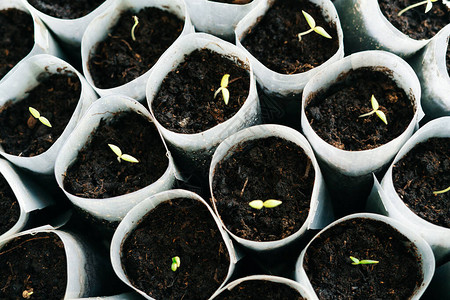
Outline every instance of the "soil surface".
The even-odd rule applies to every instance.
[[[32,16],[25,12],[17,9],[8,9],[0,11],[0,80],[21,60],[31,51],[34,45],[34,26]]]
[[[399,196],[412,211],[422,218],[436,225],[450,228],[450,191],[442,194],[434,195],[433,192],[443,190],[450,186],[450,138],[431,138],[425,142],[417,145],[395,164],[393,170],[393,178],[394,186]]]
[[[107,38],[96,45],[93,53],[89,60],[89,71],[96,86],[103,89],[111,88],[123,85],[137,78],[152,68],[159,58],[166,50],[176,40],[183,30],[184,24],[184,20],[180,20],[177,16],[168,12],[152,7],[147,7],[138,12],[126,11],[120,17],[117,23],[110,31]],[[131,35],[131,30],[135,23],[133,16],[137,16],[139,21],[137,26],[134,31],[136,40],[134,42]]]
[[[402,134],[413,118],[415,110],[405,91],[398,87],[389,74],[391,71],[380,68],[376,69],[364,67],[340,75],[337,82],[325,91],[320,91],[307,99],[305,112],[310,124],[315,132],[325,141],[337,148],[352,151],[372,149],[387,143]],[[385,113],[387,120],[387,125],[375,114],[364,117],[358,116],[372,111],[371,98],[373,94],[379,103],[379,110]]]
[[[35,235],[27,235],[16,238],[11,241],[0,250],[0,268],[2,271],[0,274],[0,299],[24,300],[23,292],[27,291],[33,293],[29,299],[43,300],[54,299],[63,299],[66,290],[67,280],[67,261],[63,243],[57,235],[53,233],[39,233]]]
[[[63,72],[59,74],[42,73],[37,79],[40,82],[38,86],[27,92],[28,96],[22,100],[13,102],[12,100],[7,102],[3,107],[0,107],[0,142],[5,152],[14,155],[28,157],[36,156],[46,151],[53,145],[63,132],[72,117],[81,95],[81,83],[77,76],[70,72]],[[45,117],[51,122],[52,128],[48,127],[33,117],[29,111],[29,107],[33,107],[39,111],[40,115]]]
[[[208,299],[218,288],[225,279],[228,271],[230,259],[224,242],[215,222],[207,208],[200,202],[196,200],[179,198],[161,203],[145,216],[137,227],[124,242],[122,250],[122,264],[126,273],[132,284],[155,299]],[[176,271],[171,271],[172,258],[176,256],[180,257],[180,265]]]
[[[289,141],[279,138],[271,137],[242,143],[235,146],[230,150],[231,156],[217,165],[215,171],[212,186],[218,212],[226,227],[236,235],[242,238],[255,241],[269,241],[280,240],[293,234],[299,230],[304,223],[308,215],[315,176],[314,168],[311,161],[299,146]],[[282,204],[274,208],[263,208],[259,210],[249,207],[249,202],[257,199],[264,200],[272,199],[281,200]]]
[[[411,245],[408,239],[391,226],[379,221],[362,218],[358,218],[340,223],[324,232],[309,246],[304,259],[304,267],[307,275],[319,299],[410,299],[415,289],[421,285],[423,278],[420,259],[415,246]],[[380,262],[376,264],[352,265],[351,256],[364,261],[368,259]]]
[[[235,62],[229,58],[207,49],[202,49],[185,56],[185,61],[167,75],[153,101],[152,106],[156,119],[167,129],[179,133],[189,134],[202,132],[229,119],[236,114],[248,97],[250,82],[250,75],[242,61]],[[215,91],[220,87],[222,77],[226,74],[230,74],[228,88],[230,95],[228,105],[226,105],[221,92],[214,98]]]
[[[12,228],[16,224],[19,219],[20,215],[20,207],[18,202],[11,188],[5,178],[0,174],[0,210],[2,213],[0,219],[0,236]]]
[[[243,299],[252,300],[250,299],[259,300],[271,300],[278,299],[301,300],[305,299],[300,295],[298,291],[289,286],[285,284],[268,281],[260,280],[251,280],[240,283],[231,290],[226,290],[213,299],[218,300],[230,300]]]
[[[446,6],[441,0],[432,3],[433,5],[431,10],[427,13],[425,13],[425,9],[426,5],[422,5],[409,10],[405,12],[400,16],[397,15],[401,10],[411,5],[420,2],[416,0],[378,0],[381,11],[391,24],[405,34],[414,39],[419,40],[432,38],[435,34],[449,23],[450,17],[450,6]]]
[[[65,19],[75,19],[80,18],[88,14],[94,10],[104,2],[105,0],[44,0],[27,0],[31,5],[41,12],[56,18]]]
[[[253,56],[270,69],[276,72],[284,74],[293,74],[305,72],[320,65],[329,59],[337,52],[339,45],[337,32],[335,23],[325,21],[320,7],[306,0],[279,0],[271,7],[255,27],[251,29],[249,33],[241,43]],[[307,31],[310,27],[302,13],[303,10],[312,16],[316,22],[316,25],[323,27],[332,38],[331,40],[313,32],[303,36],[300,42],[298,38],[299,33]]]
[[[163,175],[168,166],[168,160],[166,156],[166,149],[156,128],[150,120],[143,116],[134,112],[124,112],[114,118],[112,122],[107,122],[102,118],[98,128],[92,132],[90,142],[84,146],[78,154],[76,161],[67,170],[64,180],[64,187],[69,193],[86,198],[108,198],[123,195],[143,188],[153,183]],[[112,144],[118,146],[124,154],[128,154],[138,159],[140,163],[131,163],[123,160],[119,162],[116,155],[107,144]]]
[[[208,1],[216,2],[232,4],[237,4],[241,5],[250,3],[254,0],[210,0]]]

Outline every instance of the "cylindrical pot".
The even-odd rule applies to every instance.
[[[330,201],[324,181],[318,164],[315,158],[313,151],[305,137],[295,130],[285,126],[268,124],[264,125],[254,126],[240,131],[224,140],[215,151],[211,164],[209,174],[209,181],[210,191],[215,212],[218,215],[222,225],[233,238],[240,244],[249,249],[259,251],[266,251],[280,249],[290,244],[299,239],[310,229],[321,229],[330,223],[333,219],[333,214]],[[307,217],[300,229],[291,235],[283,239],[272,241],[266,241],[260,242],[242,238],[233,233],[227,228],[227,224],[224,224],[216,205],[217,201],[214,196],[213,181],[219,163],[232,155],[234,150],[245,142],[267,138],[270,137],[277,137],[288,141],[294,143],[304,151],[311,161],[314,169],[315,175],[310,204],[310,209]]]
[[[26,12],[31,15],[33,19],[34,27],[34,45],[32,49],[27,56],[22,59],[22,61],[34,55],[44,53],[61,57],[61,51],[48,30],[43,23],[36,14],[25,5],[24,6],[23,1],[19,0],[3,0],[0,4],[0,10],[11,8],[19,9]],[[12,74],[17,70],[18,64],[10,70],[3,78],[0,78],[0,83],[2,83]]]
[[[123,12],[129,10],[138,11],[146,7],[155,7],[169,12],[176,15],[181,19],[184,19],[184,28],[178,39],[182,36],[194,32],[194,28],[191,21],[183,0],[154,0],[150,1],[142,0],[114,0],[104,12],[93,20],[86,29],[86,34],[83,36],[81,50],[83,72],[87,80],[101,97],[114,94],[123,94],[140,101],[145,97],[145,86],[150,75],[155,68],[156,64],[149,70],[137,78],[127,83],[120,86],[105,89],[97,87],[94,82],[90,73],[88,63],[91,56],[97,44],[106,38],[108,33],[117,22]]]
[[[67,299],[70,300],[90,300],[88,299],[95,300],[137,300],[142,299],[142,297],[135,293],[129,292],[131,293],[125,293],[117,295],[111,296],[90,297],[88,298],[77,298]]]
[[[172,188],[175,183],[175,167],[169,151],[167,155],[169,159],[167,170],[158,180],[142,189],[123,195],[109,198],[99,199],[84,198],[71,194],[65,190],[63,182],[66,171],[75,161],[79,152],[89,140],[92,133],[99,125],[101,120],[110,120],[121,112],[131,111],[153,120],[146,108],[136,101],[126,96],[117,95],[102,98],[94,103],[79,122],[76,128],[69,137],[61,150],[56,160],[55,167],[55,174],[57,183],[72,203],[98,218],[112,222],[119,221],[123,218],[130,209],[145,198],[162,191]]]
[[[261,285],[264,285],[266,281],[282,284],[288,286],[297,291],[303,298],[308,299],[312,299],[311,294],[306,290],[304,286],[292,280],[282,277],[275,276],[269,275],[252,275],[241,278],[237,279],[229,283],[218,291],[215,294],[211,299],[214,299],[220,296],[220,294],[226,291],[230,291],[237,287],[241,284],[251,281],[255,281],[260,282]]]
[[[331,64],[339,60],[344,57],[343,34],[338,14],[332,2],[328,0],[313,0],[309,1],[322,8],[324,16],[326,20],[335,24],[338,35],[339,47],[337,51],[334,55],[321,65],[306,72],[290,75],[279,73],[271,70],[265,66],[248,51],[241,43],[241,42],[251,31],[257,25],[260,20],[273,4],[274,0],[264,0],[241,20],[237,25],[235,31],[236,41],[236,45],[244,51],[253,66],[255,75],[259,84],[270,94],[285,96],[301,93],[309,79],[321,70],[325,69]]]
[[[230,39],[233,35],[236,24],[262,0],[254,0],[246,4],[234,4],[224,3],[206,0],[187,0],[186,2],[193,24],[197,31],[209,33],[220,37]]]
[[[422,92],[421,104],[424,110],[427,119],[432,119],[444,116],[450,116],[450,77],[447,69],[446,56],[450,35],[450,25],[447,25],[428,43],[420,54],[412,60],[412,65],[418,76],[421,84]]]
[[[32,88],[36,87],[39,83],[37,79],[42,73],[57,74],[63,74],[63,72],[69,72],[76,75],[81,84],[81,91],[80,98],[74,112],[62,134],[48,150],[38,155],[31,157],[25,157],[8,154],[0,147],[0,154],[14,164],[18,166],[39,174],[49,175],[53,173],[56,157],[66,139],[75,127],[77,123],[92,102],[93,103],[98,97],[81,74],[74,68],[63,60],[47,54],[40,55],[36,55],[22,62],[18,67],[16,72],[0,85],[0,106],[2,106],[8,101],[20,102]]]
[[[202,132],[193,134],[184,134],[171,131],[163,127],[159,121],[155,118],[155,123],[158,128],[167,142],[170,149],[183,159],[196,168],[207,174],[211,157],[219,143],[232,134],[244,128],[260,123],[260,109],[255,80],[253,74],[251,65],[246,55],[239,49],[235,46],[229,43],[208,34],[192,34],[184,37],[174,44],[158,62],[155,66],[155,71],[151,74],[147,83],[146,93],[150,111],[154,117],[153,101],[158,92],[163,81],[167,74],[177,67],[183,61],[185,56],[198,49],[208,49],[225,56],[230,56],[230,59],[240,60],[249,71],[250,77],[250,82],[249,93],[245,102],[239,110],[234,116],[222,123]]]
[[[223,240],[226,246],[230,261],[227,276],[221,286],[222,287],[230,278],[237,262],[236,254],[231,240],[223,229],[217,217],[207,203],[201,197],[194,193],[183,190],[172,190],[168,191],[162,192],[146,199],[134,207],[124,218],[117,228],[112,239],[110,252],[113,268],[119,278],[136,291],[147,299],[154,299],[144,292],[132,285],[125,272],[121,259],[123,255],[122,250],[124,242],[140,223],[147,214],[162,203],[180,198],[186,198],[201,202],[207,208],[215,222]],[[184,263],[181,260],[181,265]]]
[[[368,204],[369,210],[383,214],[400,222],[421,236],[432,248],[438,264],[444,258],[450,254],[450,229],[430,223],[417,215],[405,204],[396,191],[393,181],[393,168],[396,163],[418,144],[434,137],[450,138],[450,117],[444,117],[429,122],[412,136],[399,151],[391,165],[384,176],[380,185],[376,179]]]
[[[426,289],[430,282],[433,276],[435,268],[435,260],[430,246],[417,234],[409,228],[396,220],[381,215],[366,213],[361,213],[357,214],[353,214],[340,219],[332,223],[317,234],[309,243],[301,253],[296,263],[295,280],[305,286],[308,292],[309,292],[313,295],[311,299],[319,299],[313,288],[304,268],[304,260],[306,252],[313,242],[323,233],[333,227],[339,224],[350,220],[365,219],[379,221],[391,226],[407,239],[410,243],[416,247],[416,253],[421,272],[423,276],[423,280],[419,284],[414,291],[412,297],[408,299],[419,299]],[[359,259],[367,259],[365,258],[359,257]]]

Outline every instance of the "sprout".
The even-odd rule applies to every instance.
[[[229,98],[230,96],[228,88],[227,90],[230,75],[228,74],[224,74],[221,80],[220,88],[217,89],[214,95],[214,98],[217,98],[216,97],[221,90],[222,92],[223,99],[226,105],[228,105]]]
[[[32,288],[28,290],[24,290],[22,293],[22,297],[25,299],[30,299],[30,298],[33,293],[33,288]]]
[[[112,144],[108,144],[108,145],[111,149],[117,156],[117,159],[120,163],[122,158],[125,161],[133,163],[137,163],[139,162],[137,159],[130,155],[126,154],[122,154],[122,153],[121,149],[117,146]]]
[[[375,264],[379,263],[379,261],[371,260],[360,260],[352,256],[350,256],[350,258],[353,262],[352,265],[369,264]]]
[[[432,6],[432,2],[436,2],[438,0],[425,0],[411,5],[402,10],[398,13],[398,16],[400,16],[405,12],[413,8],[426,4],[425,13],[426,13],[431,10]]]
[[[255,209],[262,209],[263,207],[270,208],[274,208],[282,204],[282,201],[273,199],[270,199],[263,202],[262,200],[254,200],[249,203],[249,206]]]
[[[433,194],[436,195],[448,192],[450,191],[450,186],[446,188],[446,189],[438,191],[433,191]]]
[[[331,39],[333,38],[327,33],[323,27],[317,26],[316,27],[316,23],[314,19],[311,15],[306,12],[302,10],[302,12],[307,22],[310,27],[310,29],[304,32],[298,34],[298,38],[300,42],[302,40],[302,36],[310,33],[313,31],[326,38]]]
[[[181,262],[180,258],[177,256],[176,256],[172,258],[171,270],[175,272],[180,266]]]
[[[38,111],[34,108],[33,107],[29,107],[29,110],[32,116],[37,119],[43,124],[49,127],[53,127],[52,126],[48,119],[40,115],[39,111]]]
[[[373,114],[376,113],[376,114],[386,125],[388,124],[386,116],[383,112],[379,110],[379,106],[378,102],[374,96],[373,94],[371,98],[372,111],[368,113],[360,115],[359,117],[365,117]]]
[[[133,18],[135,23],[134,24],[132,27],[131,32],[131,36],[133,41],[136,41],[135,32],[135,30],[139,23],[139,21],[137,16],[133,16],[132,18]]]

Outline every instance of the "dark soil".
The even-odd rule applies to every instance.
[[[231,57],[226,57],[206,49],[202,49],[185,56],[185,61],[167,75],[162,84],[152,104],[153,111],[158,121],[166,128],[174,132],[190,134],[204,131],[229,119],[236,114],[247,98],[250,84],[250,76],[243,62],[237,62]],[[230,74],[228,88],[230,95],[228,106],[224,102],[221,91],[214,99],[214,92],[220,87],[221,79],[226,74]]]
[[[299,146],[289,141],[280,138],[270,137],[236,145],[230,150],[231,156],[217,165],[214,176],[212,186],[218,212],[226,227],[236,235],[242,238],[255,241],[269,241],[280,240],[293,234],[299,230],[304,223],[308,215],[315,174],[311,161]],[[260,211],[249,206],[249,202],[258,199],[263,200],[274,199],[281,200],[282,204],[274,208],[262,208]]]
[[[2,271],[0,274],[0,299],[9,299],[24,300],[23,291],[33,292],[29,299],[43,300],[54,299],[63,299],[66,290],[67,280],[67,267],[66,256],[63,243],[57,235],[53,233],[39,233],[35,235],[27,235],[16,238],[11,241],[0,250],[0,268]]]
[[[136,229],[129,236],[123,244],[122,253],[122,263],[128,277],[134,286],[156,299],[208,299],[218,288],[225,279],[228,271],[230,260],[225,244],[214,220],[205,206],[196,200],[188,199],[175,199],[160,204],[153,210],[146,215]],[[171,270],[172,258],[179,255],[181,264],[175,272]]]
[[[393,178],[394,186],[399,196],[412,211],[422,218],[436,225],[450,228],[450,191],[442,194],[434,195],[433,192],[443,190],[450,186],[450,138],[431,138],[425,142],[418,144],[410,151],[398,162],[394,165],[393,172]]]
[[[338,81],[325,91],[320,91],[307,99],[305,112],[310,124],[314,130],[323,140],[337,148],[345,150],[356,151],[376,148],[394,139],[403,133],[413,118],[415,110],[405,91],[398,87],[391,77],[391,71],[381,68],[370,68],[366,67],[350,71],[339,76]],[[372,111],[371,100],[372,93],[380,105],[380,110],[385,113],[387,120],[387,125],[375,114],[365,117],[358,116]]]
[[[323,233],[309,246],[304,259],[304,267],[307,275],[319,299],[409,299],[415,290],[422,283],[423,277],[420,259],[415,246],[411,245],[408,239],[392,227],[382,222],[363,218],[358,218],[341,223],[329,229]],[[349,255],[361,259],[378,260],[379,264],[353,265]]]
[[[124,112],[108,123],[102,118],[98,128],[92,132],[90,142],[84,146],[78,154],[76,161],[67,170],[64,180],[64,187],[67,192],[81,197],[98,199],[119,196],[141,189],[153,183],[163,175],[167,168],[168,162],[166,155],[166,149],[156,128],[150,120],[143,116],[133,112]],[[118,162],[116,154],[109,148],[108,144],[114,144],[122,150],[123,154],[128,154],[138,159],[140,163],[132,163],[125,161]]]
[[[8,9],[4,10],[0,10],[0,80],[21,60],[31,51],[34,45],[34,26],[32,16],[25,12],[17,9]]]
[[[288,299],[291,300],[301,300],[305,299],[300,295],[298,291],[289,286],[285,284],[268,281],[258,280],[251,280],[240,283],[231,290],[226,290],[213,299],[218,300],[248,299],[261,300]]]
[[[152,7],[147,7],[138,12],[126,11],[120,17],[117,23],[110,31],[107,38],[96,45],[93,53],[89,60],[89,71],[96,86],[100,88],[105,89],[120,86],[129,82],[137,78],[152,68],[159,58],[166,50],[178,37],[182,32],[184,25],[184,20],[180,20],[177,16],[168,12]],[[135,23],[133,17],[137,15],[139,23],[135,30],[135,42],[131,36],[131,29]]]
[[[75,19],[80,18],[88,14],[94,10],[106,0],[75,0],[77,1],[69,0],[27,0],[31,5],[41,12],[56,18],[65,19]]]
[[[267,67],[276,72],[284,74],[293,74],[305,72],[322,64],[334,55],[337,51],[339,47],[336,25],[330,22],[326,22],[324,18],[320,7],[306,0],[279,0],[271,7],[255,27],[251,29],[249,33],[242,42],[243,46],[257,59]],[[322,26],[333,39],[326,38],[314,32],[303,36],[300,42],[297,35],[310,29],[302,12],[302,10],[310,14],[316,22],[317,26]]]
[[[241,5],[250,3],[254,0],[210,0],[208,1],[216,2],[232,4],[236,4]]]
[[[70,72],[64,71],[58,74],[43,73],[37,78],[40,84],[33,89],[27,92],[28,96],[22,100],[14,102],[10,101],[0,108],[0,142],[5,152],[14,155],[28,157],[32,157],[47,151],[60,136],[63,132],[71,118],[80,98],[81,92],[81,85],[80,81],[76,75]],[[46,126],[32,116],[29,111],[29,106],[38,110],[42,116],[46,117],[51,122],[52,128]]]
[[[20,207],[18,202],[11,188],[5,178],[0,174],[0,209],[1,213],[0,222],[0,236],[12,228],[16,224],[19,219],[20,215]]]
[[[420,2],[416,0],[378,0],[381,11],[391,24],[405,34],[414,39],[419,40],[432,38],[435,34],[449,23],[450,19],[450,7],[449,7],[442,3],[442,0],[433,3],[432,9],[427,13],[425,13],[425,9],[426,5],[422,5],[407,11],[399,17],[398,14],[401,10],[411,5]]]

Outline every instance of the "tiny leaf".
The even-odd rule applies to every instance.
[[[376,113],[379,118],[387,125],[388,124],[386,116],[387,115],[383,114],[385,113],[379,110],[376,110]]]
[[[360,263],[359,259],[356,258],[352,256],[350,256],[350,258],[353,262],[354,263],[351,263],[355,265]]]
[[[314,28],[314,31],[319,34],[326,38],[331,39],[333,38],[325,31],[325,29],[320,26],[318,26]]]
[[[432,8],[432,4],[431,0],[427,0],[426,8],[425,9],[425,13],[429,12]]]
[[[218,89],[217,89],[214,95],[214,98],[216,98],[220,91],[221,91],[225,88],[221,87]]]
[[[172,258],[173,263],[176,263],[177,267],[180,267],[181,263],[180,257],[176,256]]]
[[[311,15],[306,12],[302,10],[302,12],[309,26],[313,29],[316,27],[316,23],[314,19]]]
[[[262,200],[254,200],[249,203],[249,206],[255,209],[262,209],[262,208],[264,205]]]
[[[39,121],[46,126],[51,127],[52,127],[52,126],[48,119],[42,116],[38,118]]]
[[[133,163],[139,163],[139,161],[135,158],[133,156],[126,154],[124,154],[120,156],[121,159],[128,162]]]
[[[175,272],[176,271],[178,267],[176,263],[172,263],[171,266],[171,270]]]
[[[379,261],[373,260],[362,260],[358,263],[361,264],[375,264],[379,263]]]
[[[231,76],[228,74],[226,74],[222,77],[221,82],[221,87],[224,88],[228,87],[229,77]]]
[[[223,99],[226,105],[228,105],[230,94],[229,95],[229,90],[227,88],[223,88],[222,91],[222,93]]]
[[[122,156],[122,152],[120,148],[117,146],[113,144],[108,144],[108,145],[115,154],[120,158]]]
[[[266,200],[263,204],[264,207],[269,208],[274,208],[282,204],[282,201],[273,199],[268,199],[270,200]]]
[[[33,117],[37,119],[39,119],[40,115],[39,111],[38,111],[34,108],[33,107],[29,107],[29,110]]]
[[[373,110],[378,110],[379,106],[379,104],[374,95],[372,95],[371,98],[371,103]]]

